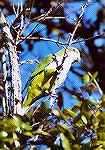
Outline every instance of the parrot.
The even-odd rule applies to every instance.
[[[32,73],[29,79],[26,84],[25,88],[24,89],[28,86],[28,90],[27,90],[25,99],[23,103],[24,108],[25,107],[30,106],[39,99],[52,93],[55,93],[55,90],[60,87],[65,80],[66,80],[67,74],[69,71],[72,64],[73,63],[77,61],[78,63],[81,59],[80,52],[77,48],[73,47],[69,47],[67,48],[63,48],[63,49],[59,51],[54,54],[50,54],[43,58],[36,67],[35,69]]]

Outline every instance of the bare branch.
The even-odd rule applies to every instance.
[[[86,41],[97,39],[97,38],[102,37],[105,35],[105,32],[104,32],[102,33],[101,33],[92,37],[91,37],[81,40],[77,41],[79,40],[75,40],[71,43],[74,44]],[[79,39],[80,39],[80,38],[79,37]]]
[[[102,96],[103,95],[103,91],[101,89],[97,81],[95,80],[97,79],[93,79],[93,77],[89,71],[88,74],[93,80],[95,84],[101,95]]]
[[[33,60],[29,60],[28,58],[28,60],[20,62],[20,65],[28,64],[29,63],[30,64],[37,63],[38,65],[39,61],[35,59]]]
[[[77,22],[76,21],[75,25],[72,35],[71,33],[71,37],[68,39],[69,47],[71,45],[76,32],[80,24],[80,22],[82,19],[85,11],[88,6],[89,2],[87,2],[84,6],[83,8],[82,6],[82,11]]]
[[[27,37],[26,41],[27,40],[41,40],[45,41],[52,42],[58,45],[58,44],[61,45],[68,45],[68,42],[64,42],[66,43],[59,41],[61,40],[56,40],[48,38],[42,37]],[[77,39],[72,41],[72,44],[74,44],[82,42],[96,39],[104,36],[105,34],[105,32],[102,33],[97,35],[95,35],[95,36],[84,39],[80,40],[80,38]],[[20,41],[18,42],[20,42],[26,38],[24,37],[22,37]]]
[[[27,40],[40,40],[52,42],[60,45],[69,45],[67,44],[53,39],[42,37],[34,37],[30,36],[32,37],[27,37]],[[26,39],[24,38],[26,37],[22,37],[22,40]],[[21,43],[21,40],[20,41]]]

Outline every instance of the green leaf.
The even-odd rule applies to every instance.
[[[69,119],[68,116],[64,115],[64,113],[62,113],[59,109],[60,115],[62,120],[67,121]]]
[[[4,130],[8,132],[13,132],[17,130],[17,128],[20,128],[20,124],[14,119],[12,117],[7,119],[4,121]]]
[[[4,131],[0,131],[0,138],[7,137],[8,135],[8,133]]]
[[[67,115],[71,116],[69,117],[75,118],[76,117],[76,113],[71,110],[67,108],[64,110],[64,114]]]
[[[21,126],[22,128],[28,131],[32,130],[32,129],[29,122],[24,123],[24,121]]]
[[[87,124],[87,120],[85,116],[83,115],[82,114],[81,118],[84,124]]]
[[[90,84],[91,83],[95,80],[93,79],[96,79],[98,75],[98,72],[95,72],[92,76],[90,80]]]
[[[59,124],[57,127],[59,131],[63,133],[68,135],[69,137],[70,138],[74,140],[75,140],[75,138],[69,127],[65,126],[67,125]]]
[[[40,111],[42,114],[43,115],[48,115],[51,111],[51,109],[47,107],[46,103],[44,101],[41,103],[41,107]]]
[[[33,137],[31,136],[35,136],[31,133],[33,132],[30,132],[26,131],[28,132],[23,132],[23,135]]]
[[[76,113],[77,112],[80,110],[81,106],[81,104],[83,103],[79,102],[72,108],[72,111]]]
[[[101,131],[97,133],[98,139],[99,140],[101,141],[105,141],[105,130],[103,131]]]
[[[89,82],[90,82],[90,76],[87,74],[86,74],[82,77],[83,81],[84,85],[85,84]]]
[[[69,141],[63,133],[60,133],[60,137],[62,142],[62,147],[63,145],[64,150],[71,150],[70,144]]]
[[[50,134],[44,131],[37,131],[39,130],[32,132],[34,135],[38,134],[48,136],[50,136]]]
[[[49,132],[51,135],[55,135],[55,136],[59,133],[60,133],[58,129],[56,128],[51,128]]]
[[[73,123],[75,124],[79,121],[81,120],[82,113],[80,112],[74,119]]]
[[[80,144],[73,144],[72,149],[73,150],[81,150],[80,146],[78,145]]]
[[[94,89],[95,91],[96,85],[93,83],[86,85],[81,87],[81,89],[86,91],[87,92],[93,92]]]

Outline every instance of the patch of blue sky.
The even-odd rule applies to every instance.
[[[9,25],[12,25],[13,21],[17,18],[16,17],[13,13],[13,15],[7,16],[6,19]],[[4,10],[4,9],[3,8],[3,10]]]
[[[73,24],[77,21],[77,17],[75,13],[71,13],[67,14],[66,12],[65,17],[66,15],[66,21],[72,24]],[[65,9],[65,11],[66,11],[66,10]]]
[[[37,10],[34,6],[32,9],[32,13],[36,13],[37,11]]]
[[[74,24],[76,22],[77,18],[76,14],[74,13],[79,11],[80,13],[81,9],[81,5],[85,4],[84,3],[83,1],[78,1],[80,2],[66,3],[65,6],[65,10],[64,11],[66,16],[66,20],[72,24]]]
[[[4,112],[3,111],[3,109],[0,105],[0,113]]]
[[[73,98],[74,97],[69,94],[71,93],[68,93],[65,91],[64,90],[63,97],[64,101],[63,99],[64,104],[64,108],[71,108],[69,109],[74,108],[72,107],[76,105],[78,101],[77,100]]]
[[[86,137],[81,143],[81,144],[85,144],[90,142],[90,138],[88,137]]]
[[[104,45],[105,41],[103,38],[98,38],[100,39],[96,39],[95,38],[94,43],[97,47],[100,47]]]
[[[0,72],[2,67],[1,59],[0,62]]]
[[[47,32],[46,28],[47,30],[46,25],[36,22],[31,23],[25,30],[24,35],[25,36],[28,34],[34,29],[34,32],[39,32],[40,31],[42,36],[45,36],[46,34],[46,30]]]
[[[93,2],[93,3],[89,5],[88,9],[85,11],[84,18],[84,22],[89,29],[91,23],[92,25],[97,19],[97,11],[102,7],[100,3],[96,2]],[[89,23],[87,23],[87,20],[89,20]]]
[[[43,14],[45,12],[44,9],[40,9],[40,13]]]
[[[67,14],[67,18],[66,16],[68,22],[72,23],[73,25],[76,21],[74,20],[77,20],[77,17],[75,13],[76,12],[80,14],[82,10],[81,11],[81,6],[82,6],[86,3],[82,1],[78,2],[68,3],[65,5],[65,14]],[[84,16],[84,22],[88,28],[89,27],[91,26],[88,24],[91,24],[96,21],[97,17],[97,11],[101,8],[101,4],[95,1],[91,1],[93,2],[89,5],[87,10],[85,11]],[[90,23],[85,22],[88,20],[90,20]]]
[[[59,23],[60,21],[60,19],[56,18],[52,19],[52,22],[55,23]]]
[[[99,101],[102,97],[102,96],[98,90],[97,88],[97,91],[93,92],[91,96],[89,96],[89,99],[98,103],[99,103]]]
[[[81,80],[81,78],[77,77],[79,76],[73,73],[74,72],[69,71],[68,74],[68,76],[66,80],[65,79],[66,85],[68,88],[71,88],[76,87],[74,88],[79,89],[83,84]],[[67,79],[68,82],[66,82]]]
[[[89,54],[89,50],[87,46],[85,45],[85,40],[84,39],[80,37],[80,38],[78,41],[77,39],[77,43],[70,45],[77,48],[80,50],[81,53],[83,49],[83,51],[87,54]],[[64,35],[65,39],[59,41],[61,41],[65,43],[67,42],[67,41],[70,37],[68,33],[65,34],[64,32]],[[78,42],[81,41],[83,42]],[[84,41],[82,41],[83,39]],[[80,49],[82,48],[82,50]],[[74,38],[74,40],[75,40],[75,39]]]
[[[10,0],[10,2],[16,5],[21,4],[19,3],[24,3],[26,1],[24,0]]]
[[[7,11],[5,7],[2,11],[4,15],[5,14],[6,14]]]

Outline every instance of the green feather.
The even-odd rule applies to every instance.
[[[32,104],[33,102],[34,100],[34,102],[38,99],[43,97],[51,93],[54,82],[52,82],[52,81],[56,74],[56,70],[54,69],[50,69],[46,70],[37,75],[36,77],[31,83],[28,88],[27,94],[25,95],[27,95],[27,99],[25,103],[24,104],[25,107]]]
[[[42,59],[33,72],[32,71],[31,78],[32,78],[36,76],[46,68],[54,59],[55,58],[54,55],[56,56],[60,56],[64,54],[65,50],[64,52],[64,49],[63,49],[59,51],[53,55],[54,54],[51,54],[47,56],[43,59]]]

